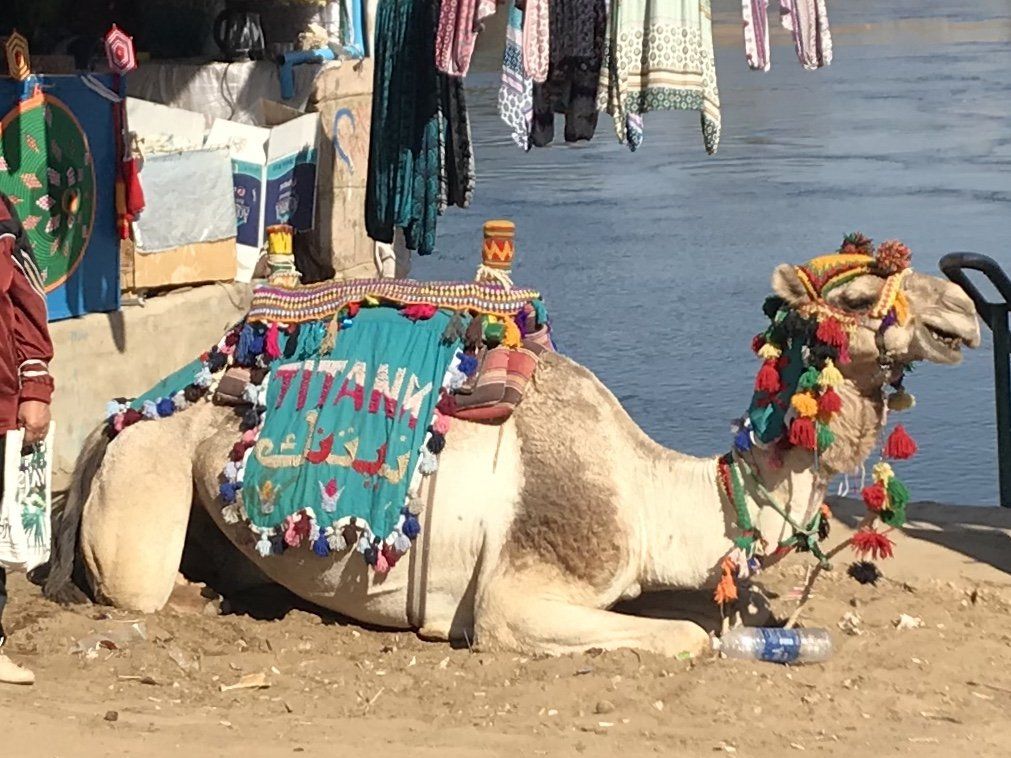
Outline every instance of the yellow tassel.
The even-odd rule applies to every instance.
[[[522,343],[522,336],[517,325],[513,319],[505,319],[505,331],[502,343],[505,347],[516,349],[520,347]]]
[[[798,414],[800,416],[804,418],[813,418],[817,416],[818,412],[818,402],[812,395],[805,393],[798,393],[793,396],[791,400],[791,404]]]
[[[878,463],[874,466],[872,471],[874,480],[882,484],[887,485],[888,481],[895,475],[891,465],[883,461]]]
[[[900,325],[904,325],[908,322],[910,314],[908,299],[906,297],[904,291],[899,291],[896,296],[893,306],[895,310],[897,320]]]
[[[368,295],[362,300],[362,304],[368,307],[376,307],[380,305],[380,301],[376,296]]]
[[[766,343],[758,350],[758,356],[764,360],[773,360],[778,359],[781,355],[781,350],[772,344]]]
[[[823,388],[831,387],[835,388],[843,384],[844,378],[840,371],[836,367],[831,359],[826,359],[824,367],[820,373],[819,378],[819,386]]]

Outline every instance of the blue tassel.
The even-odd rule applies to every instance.
[[[175,411],[175,405],[171,397],[166,397],[159,399],[156,405],[156,409],[159,416],[164,418],[172,415]]]
[[[353,319],[346,317],[341,320],[340,324],[340,328],[343,330],[350,329],[354,324]]]
[[[750,450],[752,446],[750,431],[748,428],[743,427],[735,434],[735,447],[742,452],[746,452]]]
[[[238,343],[234,354],[236,362],[242,365],[250,365],[255,358],[255,354],[252,350],[252,344],[255,334],[252,326],[246,323],[240,331]]]
[[[330,553],[330,547],[325,533],[322,530],[312,546],[313,552],[320,557],[328,557]]]
[[[478,367],[478,362],[475,356],[466,353],[461,355],[458,368],[460,372],[461,372],[469,377],[474,374]]]
[[[219,485],[219,491],[222,501],[228,504],[235,502],[238,490],[241,489],[241,484],[226,481]]]
[[[123,411],[123,404],[113,400],[106,403],[105,415],[106,419],[110,419]]]
[[[405,520],[401,530],[406,537],[412,541],[416,539],[421,534],[421,527],[420,523],[416,517],[408,513],[405,518]]]

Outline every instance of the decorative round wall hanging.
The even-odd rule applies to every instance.
[[[96,178],[88,141],[82,126],[66,104],[57,98],[43,92],[17,104],[0,121],[0,190],[10,198],[30,240],[48,293],[63,284],[79,265],[86,252],[94,223]]]

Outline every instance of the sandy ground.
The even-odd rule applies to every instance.
[[[1011,754],[1011,726],[1004,717],[1011,703],[1011,601],[1009,515],[997,509],[922,508],[908,535],[898,537],[897,558],[883,566],[888,576],[876,586],[860,586],[844,575],[845,563],[821,581],[803,619],[808,626],[830,628],[837,649],[829,663],[796,667],[712,658],[689,662],[626,651],[541,660],[455,649],[408,634],[372,631],[297,610],[274,622],[218,613],[218,605],[187,589],[169,610],[143,618],[95,606],[62,608],[47,602],[22,576],[11,579],[11,653],[36,671],[40,681],[32,688],[0,687],[1,755],[34,758],[82,756],[272,756],[352,750],[355,754],[411,752],[415,756],[638,755],[653,754],[771,756],[803,751],[827,755],[1001,756]],[[89,656],[71,652],[76,640],[138,617],[145,625],[148,638]],[[782,618],[793,608],[790,591],[803,581],[802,563],[768,571],[761,581]],[[662,614],[675,599],[656,595],[645,604],[648,613]],[[922,620],[923,628],[898,630],[893,624],[902,612]],[[245,677],[260,677],[266,688],[221,690]],[[848,613],[858,618],[855,634],[841,628]]]

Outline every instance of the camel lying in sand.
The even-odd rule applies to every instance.
[[[636,617],[607,610],[617,602],[655,589],[714,587],[737,532],[735,509],[721,488],[716,458],[696,458],[663,448],[645,435],[592,372],[557,354],[544,357],[521,405],[504,425],[456,422],[428,493],[422,536],[399,567],[380,579],[353,553],[324,561],[296,550],[263,559],[250,546],[244,527],[223,522],[218,494],[220,468],[236,438],[238,420],[232,411],[206,403],[158,422],[131,426],[108,446],[97,433],[84,451],[64,518],[46,594],[57,596],[69,581],[77,516],[81,516],[78,551],[95,597],[116,606],[150,612],[166,604],[177,575],[191,506],[204,507],[233,543],[270,578],[306,600],[359,621],[389,628],[414,629],[427,638],[474,640],[480,647],[559,655],[591,649],[637,648],[667,655],[698,654],[709,646],[709,634],[695,622]],[[797,446],[775,461],[775,446],[756,445],[744,454],[756,478],[744,484],[747,509],[756,530],[770,546],[790,536],[790,526],[759,492],[761,483],[797,523],[807,523],[821,504],[830,476],[859,468],[878,443],[888,410],[884,392],[899,367],[919,360],[955,365],[963,348],[979,344],[979,329],[972,303],[957,286],[939,278],[909,271],[899,282],[906,311],[904,323],[885,324],[869,310],[892,280],[877,272],[864,273],[833,289],[818,306],[855,315],[839,391],[843,409],[831,422],[836,442],[819,457]],[[793,265],[778,266],[772,287],[788,308],[805,311],[818,299]]]

